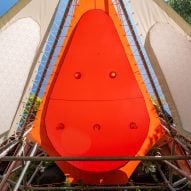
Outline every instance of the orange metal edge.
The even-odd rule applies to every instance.
[[[136,79],[143,95],[149,115],[150,119],[150,124],[147,138],[145,140],[141,148],[137,154],[137,156],[144,156],[155,143],[161,138],[164,133],[161,126],[159,119],[146,88],[140,73],[134,57],[130,48],[130,46],[126,38],[125,33],[123,29],[122,24],[116,12],[113,3],[112,5],[112,0],[108,0],[108,6],[105,6],[105,0],[80,0],[78,6],[76,6],[73,19],[72,18],[71,26],[68,31],[67,36],[65,40],[64,45],[60,52],[61,56],[64,53],[66,45],[73,30],[82,15],[87,11],[91,9],[101,9],[105,11],[106,7],[108,13],[112,19],[117,30],[125,51],[128,56],[130,64]],[[60,57],[59,57],[56,62],[53,73],[50,78],[49,82],[42,100],[43,100],[41,104],[35,120],[33,129],[29,136],[29,138],[41,145],[43,139],[47,139],[46,141],[47,145],[43,145],[46,151],[47,149],[52,156],[59,156],[53,148],[50,148],[51,144],[46,134],[45,130],[41,131],[41,119],[43,114],[43,110],[46,98],[47,98],[49,89],[50,89],[50,85],[53,80],[60,63]],[[137,166],[141,161],[129,161],[126,165],[118,170],[125,173],[129,178]],[[67,163],[61,162],[56,163],[63,169],[65,167],[66,171],[70,168],[71,172],[73,167]],[[77,169],[73,169],[73,173],[76,173],[75,176],[83,177],[82,172],[78,171]],[[113,184],[114,177],[106,173],[108,181],[112,181]],[[69,181],[73,181],[73,177],[69,177]],[[86,173],[85,177],[87,178],[89,175]],[[96,176],[94,182],[96,185]],[[116,172],[115,177],[116,180],[117,173]],[[89,179],[94,177],[90,176]],[[42,134],[43,131],[43,136]]]

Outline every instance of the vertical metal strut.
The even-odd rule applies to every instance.
[[[23,179],[29,166],[31,162],[32,161],[27,161],[21,174],[20,175],[19,179],[18,179],[13,191],[17,191],[18,190]],[[37,150],[37,145],[36,143],[33,147],[31,152],[29,156],[31,157],[34,156]]]
[[[4,175],[2,180],[0,184],[0,190],[3,190],[4,188],[5,183],[6,183],[8,178],[10,175],[12,170],[17,162],[17,160],[15,161],[13,161],[10,165],[5,175]],[[24,145],[22,143],[22,145],[19,149],[17,146],[16,155],[19,156],[22,154]]]

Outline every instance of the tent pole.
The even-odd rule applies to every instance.
[[[21,138],[19,138],[17,137],[15,141],[14,139],[13,143],[12,141],[10,145],[5,145],[4,149],[5,148],[6,149],[2,150],[1,154],[0,152],[0,159],[8,154],[9,151],[13,148],[21,141],[22,141],[23,138],[27,136],[26,135],[33,129],[31,128],[27,130]]]
[[[169,166],[177,172],[184,177],[186,177],[190,182],[191,180],[191,174],[189,174],[186,172],[178,168],[178,167],[166,160],[162,161]]]
[[[16,164],[17,162],[17,160],[16,160],[12,162],[9,167],[5,175],[4,175],[0,184],[0,190],[3,190],[5,184],[9,176],[12,171],[12,170]],[[16,153],[17,156],[20,156],[22,154],[24,145],[22,144]]]
[[[16,164],[17,162],[18,161],[13,161],[8,168],[8,169],[5,175],[4,175],[0,184],[0,190],[2,190],[8,178],[12,171],[12,170]],[[25,141],[22,139],[27,136],[26,135],[30,132],[32,128],[28,128],[30,129],[27,129],[19,140],[22,140],[23,142],[17,146],[16,150],[16,154],[14,155],[19,156],[22,154],[22,153],[24,146]],[[7,147],[6,153],[4,151],[4,155],[5,154],[9,152],[11,149],[11,145],[8,149]],[[3,156],[3,155],[1,152],[2,156]],[[1,157],[0,160],[1,162]]]
[[[23,179],[27,171],[27,169],[28,169],[31,162],[32,161],[27,161],[24,167],[24,169],[23,169],[21,174],[20,175],[19,179],[18,179],[16,184],[13,190],[13,191],[17,191],[18,190]],[[31,157],[34,156],[37,150],[37,145],[36,143],[33,147],[31,152],[29,156]]]
[[[40,169],[43,163],[43,161],[41,161],[38,165],[30,178],[27,183],[27,186],[29,186],[33,180]]]
[[[82,157],[74,157],[76,156],[68,157],[63,157],[54,156],[40,157],[34,156],[36,157],[28,156],[6,156],[0,159],[0,161],[19,161],[17,160],[24,161],[129,161],[127,160],[136,161],[149,161],[147,160],[154,161],[160,161],[169,160],[173,161],[180,160],[191,160],[191,155],[185,156],[180,155],[168,156],[161,156],[158,155],[154,156],[128,156],[118,157],[120,156],[112,157],[111,156],[105,157],[100,157],[102,156],[96,157],[86,157],[88,156]]]
[[[167,185],[170,191],[175,191],[177,190],[173,188],[173,187],[167,179],[160,167],[161,166],[157,165],[159,173],[160,173],[163,179]]]

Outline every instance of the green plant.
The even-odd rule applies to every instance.
[[[167,3],[182,17],[190,24],[191,24],[191,0],[168,0]]]
[[[26,118],[27,120],[28,115],[30,115],[30,121],[34,120],[35,116],[37,112],[41,102],[41,98],[37,97],[36,100],[35,97],[34,93],[33,95],[32,93],[29,97],[29,98],[26,105],[23,113],[22,116],[19,126],[20,127],[21,127],[25,124]],[[34,98],[35,100],[35,102],[33,106],[32,112],[30,113],[29,114],[30,110],[31,107],[33,103]]]

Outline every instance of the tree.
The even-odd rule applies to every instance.
[[[182,17],[190,24],[191,24],[191,0],[168,0],[167,3]]]

